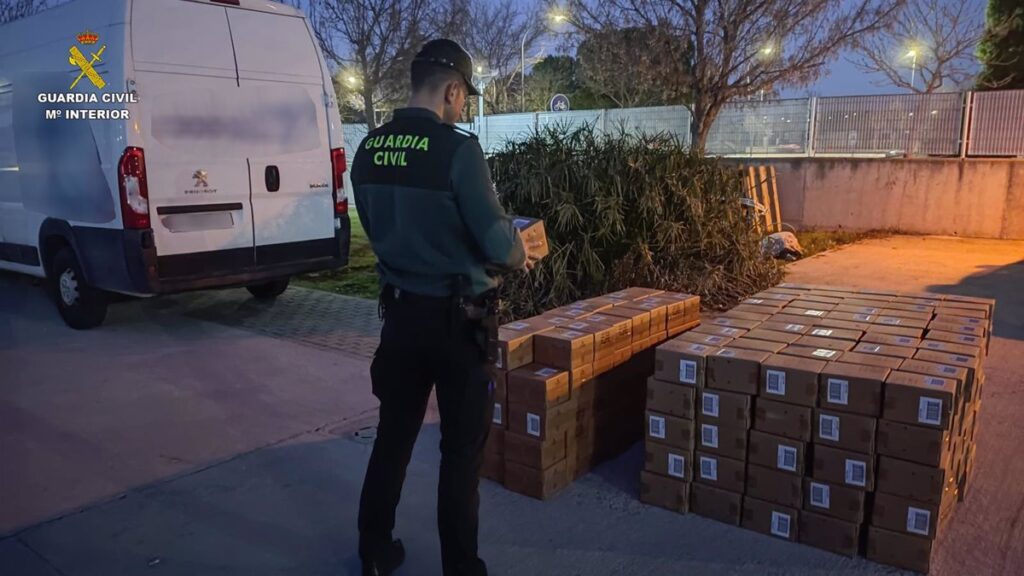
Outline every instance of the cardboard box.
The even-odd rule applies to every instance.
[[[898,533],[871,526],[868,529],[866,557],[870,560],[880,563],[927,574],[930,569],[933,540],[928,539],[917,536]]]
[[[787,302],[791,301],[789,296],[783,295],[769,295],[775,297],[760,297],[755,295],[755,296],[741,300],[741,305],[752,305],[773,308],[776,312],[785,306]]]
[[[707,321],[707,323],[719,326],[743,329],[748,331],[758,326],[762,320],[729,316],[718,316]]]
[[[918,359],[911,358],[906,360],[901,364],[900,371],[935,376],[956,381],[956,393],[959,398],[966,385],[968,377],[968,371],[966,368],[949,364],[944,364]]]
[[[506,461],[505,466],[505,487],[511,491],[541,500],[545,500],[569,484],[570,480],[568,472],[567,462],[563,460],[544,470],[535,469],[512,462]]]
[[[707,356],[707,386],[711,388],[753,395],[758,392],[758,384],[760,376],[760,366],[770,355],[763,352],[725,347],[718,350]]]
[[[878,333],[904,336],[921,339],[924,336],[925,330],[921,328],[914,328],[903,326],[897,326],[885,324],[870,324],[865,331],[869,333]]]
[[[694,457],[694,481],[728,491],[738,493],[744,493],[746,482],[746,462],[707,452],[697,451]]]
[[[799,508],[802,502],[802,477],[791,473],[748,463],[745,494],[765,501],[795,508]]]
[[[965,395],[969,396],[977,377],[978,373],[981,369],[981,360],[977,357],[968,355],[925,349],[918,349],[913,358],[941,364],[963,367],[966,370]]]
[[[875,454],[877,419],[873,417],[828,410],[824,409],[816,409],[814,415],[814,424],[813,443],[830,446],[864,454]]]
[[[761,385],[758,391],[759,395],[773,400],[806,406],[816,406],[818,395],[818,377],[826,365],[825,361],[782,355],[774,355],[761,362]]]
[[[674,296],[669,293],[650,297],[645,300],[663,305],[666,311],[666,328],[670,325],[684,324],[696,319],[695,315],[692,319],[687,313],[689,299],[699,297],[682,294]]]
[[[764,330],[789,334],[802,335],[812,329],[812,324],[807,322],[784,322],[775,320],[778,317],[774,317],[770,320],[765,322],[758,326],[756,330]]]
[[[764,320],[778,312],[782,306],[776,305],[761,305],[749,303],[741,303],[728,311],[731,316],[734,313],[740,313],[752,315],[750,319],[760,319]],[[742,316],[732,316],[735,317],[744,317]]]
[[[873,326],[868,322],[852,321],[826,317],[822,319],[816,319],[813,323],[813,327],[827,327],[861,331],[865,332]]]
[[[491,377],[493,396],[492,424],[500,428],[507,428],[507,414],[508,394],[507,390],[508,372],[491,366],[488,370]]]
[[[895,357],[855,352],[847,352],[835,361],[847,364],[853,364],[882,367],[892,370],[897,370],[902,363],[903,359]]]
[[[814,338],[835,339],[855,343],[861,338],[863,332],[859,330],[848,329],[820,326],[815,326],[807,333],[806,338]],[[833,342],[831,346],[825,339],[812,344],[804,343],[803,345],[831,348],[837,348],[844,351],[850,349],[838,347]],[[851,349],[853,345],[849,345]]]
[[[957,384],[955,380],[901,371],[893,371],[887,376],[883,405],[883,418],[898,422],[937,428],[945,430],[951,429],[951,421],[954,405]]]
[[[703,324],[703,323],[693,329],[692,332],[697,333],[709,334],[722,336],[730,338],[737,338],[742,336],[748,332],[748,330],[727,326],[720,326],[712,324]]]
[[[932,319],[933,322],[945,323],[953,325],[987,327],[989,324],[983,312],[979,311],[975,311],[978,315],[973,317],[955,314],[950,314],[943,311],[935,315]]]
[[[734,308],[727,311],[722,314],[722,318],[745,320],[755,322],[758,324],[770,318],[774,310],[765,313],[741,311]]]
[[[814,348],[819,348],[843,351],[849,351],[857,344],[853,341],[842,339],[809,335],[805,335],[796,341],[793,345]],[[842,329],[834,328],[819,327],[812,329],[811,335],[816,331],[820,333],[834,333]]]
[[[623,305],[602,311],[602,315],[611,316],[615,316],[631,320],[632,326],[633,342],[645,340],[650,337],[652,329],[651,322],[651,312],[648,310],[642,310]]]
[[[593,364],[595,359],[594,342],[594,335],[576,330],[556,328],[534,335],[534,358],[537,363],[567,370],[573,370],[588,364]]]
[[[750,429],[752,422],[752,397],[748,395],[712,389],[702,389],[699,394],[699,403],[697,407],[697,417],[698,423],[707,423],[727,427]]]
[[[645,441],[645,463],[644,470],[656,474],[677,479],[681,481],[690,482],[692,478],[692,450],[683,450],[655,442]]]
[[[804,478],[804,494],[803,509],[837,518],[851,523],[862,524],[866,517],[866,493],[862,489],[846,487],[841,485],[808,478]]]
[[[850,522],[805,510],[800,511],[799,518],[799,541],[804,544],[849,557],[856,557],[859,551],[861,524]]]
[[[947,482],[955,482],[952,473],[942,468],[927,466],[886,456],[880,456],[878,464],[877,485],[878,491],[893,495],[928,503],[939,504],[942,499]]]
[[[748,431],[744,429],[732,427],[724,427],[713,424],[704,423],[697,426],[697,431],[699,435],[696,448],[702,451],[716,454],[739,460],[746,460]]]
[[[649,323],[649,332],[652,334],[660,332],[667,332],[668,327],[667,318],[667,305],[655,300],[647,299],[643,299],[622,305],[620,309],[630,309],[648,312],[650,316]]]
[[[923,329],[927,327],[929,321],[912,318],[908,318],[891,315],[877,315],[874,320],[873,323],[891,327],[895,327],[919,329]]]
[[[850,300],[844,300],[842,304],[836,305],[833,311],[838,312],[842,312],[854,314],[872,315],[876,315],[880,313],[882,309],[878,303],[866,303],[863,301],[855,300],[853,304],[849,304]]]
[[[570,396],[570,377],[568,372],[539,364],[532,364],[509,372],[507,379],[507,396],[509,404],[515,403],[534,410],[539,410],[552,407],[566,402]]]
[[[880,319],[891,317],[918,320],[928,322],[932,320],[933,314],[933,309],[926,306],[921,306],[924,310],[911,310],[903,306],[886,306],[878,315],[879,323],[887,323]],[[910,308],[916,307],[916,305],[911,305]]]
[[[837,349],[821,348],[816,348],[798,345],[789,345],[780,352],[781,355],[797,357],[823,361],[839,361],[846,352]]]
[[[760,396],[755,400],[754,411],[754,428],[758,430],[772,434],[806,442],[810,442],[812,435],[813,408],[775,401]]]
[[[581,300],[562,308],[579,310],[593,314],[599,313],[602,310],[612,307],[613,304],[605,302],[594,302],[587,300]]]
[[[831,311],[824,317],[833,320],[870,324],[875,320],[877,316],[873,314],[844,312],[840,311]]]
[[[799,515],[797,508],[780,505],[755,498],[748,495],[743,498],[743,506],[741,527],[794,542],[797,540]]]
[[[728,348],[751,350],[773,354],[778,352],[787,346],[787,343],[755,339],[745,336],[734,340],[728,344]]]
[[[812,477],[817,480],[849,487],[857,488],[870,492],[875,490],[875,456],[857,453],[821,445],[814,445],[813,471]]]
[[[652,377],[647,379],[647,406],[648,410],[691,420],[695,420],[695,398],[697,393],[695,387],[662,381]]]
[[[938,504],[921,502],[879,492],[875,494],[872,510],[871,525],[895,532],[910,534],[932,539],[936,538],[940,516],[940,508],[951,506],[955,501],[952,491],[947,491],[943,503]]]
[[[507,323],[499,327],[496,343],[497,350],[495,366],[500,369],[511,370],[533,363],[533,335],[551,329],[551,324],[536,318]]]
[[[881,413],[883,383],[891,370],[885,367],[829,362],[823,369],[820,376],[819,405],[832,410],[876,417]]]
[[[695,320],[684,324],[673,325],[671,322],[669,325],[666,337],[670,339],[681,334],[696,328],[700,325],[700,320]]]
[[[971,325],[955,322],[946,322],[934,320],[928,324],[928,329],[954,333],[971,335],[983,339],[987,337],[987,328],[982,325]]]
[[[614,292],[608,294],[607,297],[622,299],[630,301],[634,301],[656,296],[663,294],[664,290],[642,287],[630,287]]]
[[[524,245],[528,246],[532,244],[538,245],[530,250],[534,255],[540,258],[546,257],[549,253],[549,246],[546,234],[543,220],[520,216],[512,216],[512,221],[523,241]]]
[[[734,338],[714,334],[710,334],[690,331],[681,334],[675,338],[676,340],[706,345],[706,346],[719,347],[723,346],[735,340]]]
[[[646,414],[647,418],[646,440],[652,441],[684,450],[692,451],[695,444],[695,421],[653,412],[648,410]]]
[[[539,410],[533,407],[512,402],[509,405],[509,425],[508,430],[512,433],[533,437],[543,440],[547,438],[549,434],[558,434],[571,428],[575,421],[577,405],[573,402],[568,402],[552,407]]]
[[[963,318],[970,318],[982,320],[990,318],[991,315],[985,310],[960,308],[951,303],[945,306],[940,305],[936,310],[936,316],[947,317],[953,316]]]
[[[887,346],[899,346],[917,348],[920,344],[921,340],[917,338],[873,332],[867,332],[861,337],[861,342],[880,344]]]
[[[743,495],[703,484],[691,484],[691,494],[690,511],[698,515],[731,525],[738,526],[741,522]]]
[[[800,333],[796,331],[784,331],[765,329],[765,324],[762,324],[761,326],[750,331],[744,336],[744,340],[748,339],[761,340],[777,343],[786,344],[791,344],[801,337]],[[791,325],[793,326],[803,328],[803,325]]]
[[[640,485],[640,502],[653,505],[680,513],[685,513],[689,511],[690,484],[676,479],[662,476],[642,470]]]
[[[926,339],[921,342],[919,348],[924,349],[952,353],[961,355],[972,356],[983,359],[984,355],[982,348],[976,345],[965,344]]]
[[[678,340],[671,340],[659,346],[655,352],[655,361],[654,376],[659,380],[701,387],[705,386],[707,357],[720,349],[714,347]]]
[[[625,341],[621,334],[621,324],[617,326],[610,322],[592,321],[588,318],[562,325],[564,329],[593,335],[593,354],[594,362],[613,356],[616,350],[631,344],[631,340]]]
[[[564,432],[560,434],[554,434],[543,440],[506,431],[503,435],[503,444],[504,456],[507,461],[512,462],[535,469],[547,469],[559,462],[566,459],[568,436],[571,432]]]
[[[836,306],[843,302],[843,298],[825,295],[821,293],[810,292],[791,302],[793,306],[808,308],[813,308],[817,307],[826,308],[830,310]]]
[[[802,476],[805,469],[807,447],[806,443],[788,438],[769,434],[753,429],[749,434],[747,459],[749,463]]]
[[[894,357],[902,359],[907,359],[913,356],[915,349],[904,346],[893,346],[882,344],[866,342],[862,342],[853,347],[854,352]]]
[[[595,306],[570,304],[571,305],[556,308],[548,311],[543,314],[545,316],[552,316],[565,318],[572,321],[585,319],[594,313],[589,309]]]

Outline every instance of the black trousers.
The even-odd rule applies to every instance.
[[[396,299],[393,288],[386,287],[382,299],[384,319],[380,343],[371,365],[372,391],[380,401],[379,424],[362,491],[358,522],[360,534],[360,556],[365,559],[390,542],[407,466],[424,417],[431,389],[435,386],[441,422],[441,459],[437,503],[438,530],[440,537],[444,576],[486,575],[485,565],[478,557],[478,477],[482,462],[482,453],[489,431],[493,391],[484,351],[475,336],[479,323],[454,312],[450,299],[423,297],[402,293]]]

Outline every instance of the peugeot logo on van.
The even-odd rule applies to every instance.
[[[208,188],[208,175],[207,171],[201,169],[197,169],[192,176],[195,181],[194,186],[198,188],[200,187],[204,188]]]

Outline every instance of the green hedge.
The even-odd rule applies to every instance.
[[[777,283],[783,273],[775,261],[761,255],[759,238],[742,203],[743,181],[736,169],[713,159],[691,153],[670,136],[630,135],[622,131],[613,136],[602,136],[589,127],[575,128],[556,126],[544,129],[525,140],[509,143],[490,159],[492,174],[502,203],[510,213],[544,219],[552,253],[532,273],[509,275],[503,288],[503,319],[527,317],[570,302],[635,285],[698,294],[707,308],[723,308],[735,304],[739,299]]]

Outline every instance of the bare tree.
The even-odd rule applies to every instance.
[[[858,38],[880,30],[897,11],[904,0],[568,0],[576,25],[585,32],[611,28],[642,26],[665,28],[689,42],[691,52],[678,54],[689,71],[692,146],[702,152],[712,123],[724,105],[732,99],[748,96],[760,90],[809,84],[822,75],[825,65]]]
[[[448,34],[464,26],[467,5],[465,0],[444,1],[440,0],[308,0],[308,10],[310,21],[324,54],[337,66],[350,71],[361,93],[368,126],[371,130],[377,126],[376,110],[380,104],[393,104],[404,98],[407,92],[409,66],[416,51],[431,35]]]
[[[48,7],[48,0],[0,0],[0,24],[6,23],[38,12]]]
[[[958,89],[971,81],[979,69],[974,52],[985,33],[984,16],[984,0],[960,0],[954,3],[943,0],[907,0],[906,4],[888,28],[879,34],[857,40],[854,44],[856,57],[850,59],[862,70],[883,75],[886,83],[918,93],[929,93],[945,89]]]
[[[523,50],[528,55],[533,54],[534,48],[545,31],[534,18],[540,8],[536,0],[519,2],[475,2],[469,9],[467,26],[456,36],[486,74],[493,75],[484,93],[485,103],[492,110],[498,112],[510,112],[519,108],[516,99],[522,90],[520,70]]]
[[[689,83],[689,74],[687,38],[676,35],[664,27],[637,27],[600,30],[587,36],[580,44],[577,52],[585,84],[597,94],[606,96],[621,107],[653,106],[684,103]]]

